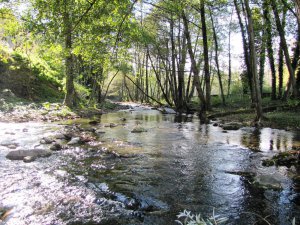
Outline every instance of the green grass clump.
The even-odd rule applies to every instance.
[[[271,127],[283,128],[292,127],[299,128],[300,126],[300,120],[299,113],[295,111],[276,111],[274,112],[267,113],[264,115],[268,118],[267,119],[264,123],[268,123],[265,125],[269,125]]]

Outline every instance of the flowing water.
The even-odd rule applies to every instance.
[[[300,222],[300,200],[299,185],[292,178],[298,173],[297,168],[275,167],[263,167],[261,163],[262,159],[269,158],[276,153],[288,150],[300,145],[300,134],[296,133],[267,128],[259,130],[252,128],[245,128],[235,131],[224,132],[221,127],[216,127],[211,124],[202,125],[195,116],[178,117],[174,115],[164,115],[158,111],[143,107],[136,107],[132,109],[104,115],[96,119],[100,124],[90,125],[88,120],[70,120],[67,125],[76,124],[84,130],[91,127],[98,130],[95,140],[84,145],[69,147],[55,153],[48,158],[41,158],[31,163],[20,161],[10,161],[4,157],[13,147],[17,149],[49,148],[49,146],[39,144],[40,140],[60,132],[67,124],[15,123],[0,123],[0,206],[10,211],[3,223],[7,225],[82,224],[129,224],[164,225],[175,224],[176,215],[185,209],[208,217],[215,213],[228,218],[227,224],[265,224],[259,217],[265,217],[272,224],[290,224],[293,218]],[[266,188],[254,182],[256,176],[261,179],[273,188]],[[148,132],[136,133],[130,132],[136,127],[141,127]]]

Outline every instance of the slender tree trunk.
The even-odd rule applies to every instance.
[[[266,44],[265,45],[266,37],[266,33],[263,29],[262,33],[261,42],[261,47],[259,61],[259,82],[260,92],[262,95],[263,91],[264,76],[265,64],[265,60]]]
[[[278,90],[278,98],[281,99],[283,95],[283,74],[284,60],[284,56],[282,44],[280,41],[279,51],[278,56],[279,54],[278,63],[278,79],[279,83]]]
[[[241,11],[238,4],[237,0],[234,0],[234,3],[236,11],[238,17],[239,25],[241,30],[243,46],[244,54],[244,59],[246,67],[247,73],[248,82],[251,94],[251,99],[253,103],[255,99],[255,96],[252,94],[254,93],[252,83],[251,81],[253,76],[253,72],[251,70],[249,53],[247,40],[246,36],[246,32],[241,16]]]
[[[298,30],[296,46],[295,46],[293,59],[292,64],[292,66],[296,74],[295,73],[296,79],[296,87],[299,92],[300,89],[300,79],[299,72],[300,74],[300,69],[297,70],[298,64],[299,66],[300,50],[300,23],[298,23]]]
[[[271,99],[274,100],[276,99],[276,73],[274,56],[272,38],[272,26],[270,18],[270,13],[269,2],[268,0],[264,0],[263,5],[263,10],[264,26],[266,30],[266,42],[267,54],[271,71],[272,87]]]
[[[223,105],[225,105],[225,98],[223,88],[222,79],[220,70],[219,65],[219,60],[218,56],[219,52],[219,47],[218,40],[215,27],[214,24],[214,22],[211,10],[210,9],[210,14],[212,25],[213,33],[215,48],[215,62],[216,64],[218,77],[220,89],[222,101]]]
[[[146,67],[145,65],[146,69],[145,67],[146,71],[146,95],[149,96],[149,68],[148,70],[149,64],[149,50],[147,47],[146,54]],[[146,97],[146,102],[149,103],[149,99],[150,98]]]
[[[204,0],[201,0],[200,5],[200,9],[202,33],[203,40],[204,66],[205,79],[206,97],[206,104],[207,110],[210,110],[211,108],[211,90],[210,77],[209,58],[208,44],[207,35],[206,19],[205,10],[205,5]]]
[[[66,93],[64,101],[64,104],[71,108],[76,107],[76,96],[74,84],[74,68],[72,50],[72,28],[70,20],[70,16],[68,12],[67,11],[67,3],[68,2],[64,1],[64,5],[65,9],[64,8],[63,23],[64,27],[65,47],[66,56],[65,60],[66,78]]]
[[[199,99],[201,103],[199,114],[200,119],[202,122],[206,122],[206,111],[207,107],[206,104],[206,100],[204,96],[203,91],[201,88],[201,85],[199,77],[199,69],[196,62],[195,57],[192,46],[190,34],[189,30],[188,21],[184,12],[183,10],[182,12],[182,16],[184,24],[184,30],[187,41],[187,46],[191,62],[191,68],[193,72],[194,76],[195,87],[196,87],[198,94]]]
[[[300,0],[294,0],[296,5],[296,10],[298,22],[300,25]]]
[[[174,22],[173,17],[170,21],[170,32],[171,50],[171,66],[172,70],[171,73],[172,87],[173,93],[172,91],[174,101],[176,106],[177,106],[178,102],[178,92],[177,87],[176,70],[176,59],[177,57],[175,44],[174,35]]]
[[[153,64],[153,62],[151,58],[150,54],[148,54],[149,60],[150,62],[155,75],[158,82],[159,87],[160,85],[160,90],[162,91],[164,98],[169,105],[172,105],[170,100],[169,99],[165,89],[164,88],[162,83],[161,80],[160,76],[158,72]]]
[[[248,32],[249,38],[250,56],[250,60],[251,70],[253,73],[253,85],[255,92],[256,116],[256,121],[260,122],[260,121],[263,116],[262,106],[261,101],[261,96],[259,87],[259,83],[257,71],[257,60],[255,48],[254,33],[252,16],[250,7],[249,6],[249,2],[248,0],[244,0],[248,21]]]
[[[179,61],[178,72],[178,105],[177,110],[180,112],[182,112],[184,104],[184,88],[185,84],[184,80],[184,76],[187,52],[186,42],[186,38],[184,35],[182,38],[182,47]]]
[[[289,81],[290,85],[288,85],[287,89],[287,93],[291,92],[290,91],[290,88],[292,88],[292,90],[294,97],[297,97],[298,96],[298,92],[296,86],[295,73],[293,67],[292,69],[292,65],[289,53],[288,47],[286,42],[284,29],[280,20],[280,19],[276,4],[276,0],[272,0],[274,1],[271,1],[271,4],[275,18],[277,29],[279,33],[280,39],[285,57],[286,65],[288,69],[289,73]]]
[[[227,93],[227,97],[230,96],[231,86],[232,73],[231,62],[232,62],[231,57],[231,28],[233,12],[233,9],[232,9],[230,21],[229,25],[228,38],[228,80]]]

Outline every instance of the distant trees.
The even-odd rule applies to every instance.
[[[64,103],[70,107],[76,107],[78,104],[78,99],[74,85],[74,81],[77,75],[75,73],[75,66],[76,62],[81,64],[81,68],[88,71],[80,71],[82,72],[92,74],[94,90],[100,91],[99,86],[100,79],[98,75],[102,76],[103,64],[108,48],[112,47],[120,41],[122,34],[121,21],[131,13],[128,9],[131,6],[130,1],[122,1],[122,3],[102,0],[96,0],[88,1],[82,0],[78,1],[68,0],[51,1],[39,0],[32,0],[32,7],[35,13],[30,12],[32,27],[34,27],[36,32],[40,32],[44,33],[46,38],[56,42],[62,45],[64,49],[65,77],[66,75],[66,93]],[[90,66],[83,66],[89,62]],[[119,37],[113,37],[110,35],[116,35]],[[97,61],[96,66],[94,61]]]
[[[75,85],[80,84],[89,90],[88,98],[90,103],[101,103],[106,95],[105,80],[111,75],[109,86],[118,74],[119,78],[119,97],[136,101],[167,104],[176,108],[178,112],[190,111],[193,103],[197,102],[197,109],[203,121],[206,121],[206,114],[212,107],[212,95],[218,94],[220,103],[226,104],[226,93],[229,99],[232,91],[232,51],[226,48],[237,44],[232,42],[232,28],[239,32],[242,40],[243,60],[240,61],[240,74],[244,74],[243,83],[251,98],[250,105],[256,108],[258,121],[262,116],[261,96],[269,83],[272,99],[298,98],[300,82],[298,69],[300,53],[299,0],[261,0],[257,1],[251,0],[185,0],[143,1],[131,0],[119,1],[97,0],[69,0],[31,0],[31,7],[25,20],[30,30],[40,34],[47,40],[63,47],[62,59],[65,65],[65,104],[74,108],[78,103],[78,96]],[[270,82],[267,82],[266,71],[270,74]],[[285,83],[284,75],[288,73],[288,82]]]

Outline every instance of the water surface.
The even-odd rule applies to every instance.
[[[211,125],[201,125],[196,116],[177,117],[173,115],[163,115],[158,111],[138,106],[136,109],[103,115],[96,119],[100,123],[91,127],[106,132],[95,136],[95,141],[83,146],[75,146],[55,153],[49,158],[37,160],[30,164],[6,160],[5,155],[10,151],[5,145],[0,147],[1,174],[0,193],[0,205],[12,208],[12,212],[4,224],[150,224],[175,224],[176,215],[185,209],[201,214],[205,217],[210,217],[214,209],[216,213],[229,218],[227,224],[253,224],[260,220],[255,214],[266,217],[271,224],[290,224],[294,216],[300,222],[299,186],[291,178],[297,174],[296,168],[274,167],[262,167],[261,160],[283,151],[290,150],[295,146],[299,146],[300,136],[296,133],[267,128],[259,130],[252,128],[243,128],[237,131],[224,132],[222,128]],[[51,136],[66,125],[29,123],[17,124],[9,124],[1,123],[0,143],[10,142],[18,145],[17,149],[44,148],[49,146],[39,146],[39,142],[42,137]],[[282,189],[265,189],[253,183],[253,176],[268,176],[271,174]],[[88,119],[68,122],[79,125],[83,128],[90,127]],[[138,133],[130,132],[137,126],[145,128],[148,132]],[[109,126],[113,123],[118,126]]]

